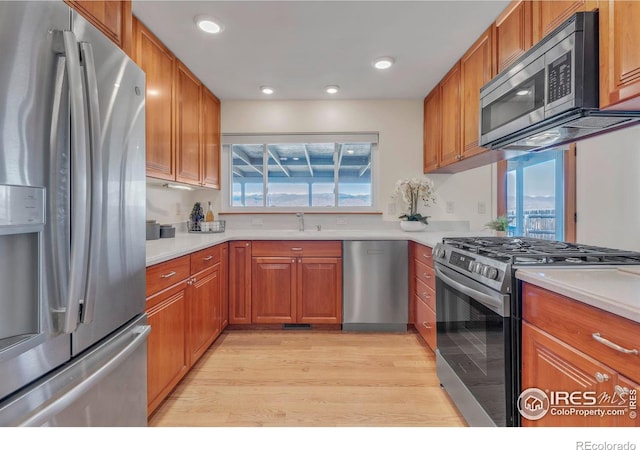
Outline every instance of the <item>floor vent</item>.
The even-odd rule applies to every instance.
[[[286,330],[311,330],[311,328],[312,328],[310,324],[283,324],[283,329]]]

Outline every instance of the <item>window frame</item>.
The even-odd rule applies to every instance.
[[[379,213],[379,203],[378,189],[379,179],[378,132],[367,132],[365,133],[288,133],[260,134],[242,133],[222,134],[221,166],[227,169],[222,171],[221,198],[221,213],[284,213],[301,212],[341,214],[346,213]],[[345,143],[366,143],[371,144],[371,206],[338,206],[339,188],[339,166],[334,167],[334,192],[335,206],[307,206],[291,207],[267,206],[269,175],[262,175],[262,181],[264,197],[263,206],[233,206],[231,199],[233,191],[233,159],[231,155],[231,146],[235,144],[257,144],[263,146],[263,167],[267,167],[269,156],[267,148],[269,144],[279,144],[292,143],[299,144],[334,143],[334,159],[340,144]]]
[[[576,223],[577,219],[576,210],[576,144],[572,143],[563,153],[563,170],[564,214],[563,220],[564,230],[564,242],[576,242]],[[497,162],[497,216],[507,216],[507,177],[508,159]]]

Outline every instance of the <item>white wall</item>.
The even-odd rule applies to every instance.
[[[576,164],[577,176],[577,241],[581,243],[631,250],[640,251],[640,126],[636,126],[609,134],[588,139],[578,143]]]
[[[423,102],[419,100],[340,100],[318,101],[270,101],[221,101],[222,133],[349,132],[379,132],[379,176],[378,187],[379,205],[384,220],[396,221],[401,205],[396,205],[396,213],[390,213],[391,195],[397,179],[422,175],[423,115]],[[492,167],[488,166],[454,175],[432,175],[438,194],[438,204],[420,212],[431,216],[430,221],[469,220],[471,230],[480,229],[495,213]],[[486,214],[478,214],[478,202],[485,202]],[[446,201],[453,201],[453,213],[446,213]],[[219,198],[216,198],[216,209],[220,207]]]

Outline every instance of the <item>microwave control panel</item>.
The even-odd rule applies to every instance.
[[[572,70],[571,53],[570,51],[564,54],[547,66],[548,85],[548,98],[547,103],[551,103],[564,97],[571,94],[571,74]]]

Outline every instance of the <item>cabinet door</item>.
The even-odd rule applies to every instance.
[[[220,276],[222,285],[221,286],[221,332],[228,326],[229,320],[229,273],[228,244],[226,243],[222,244],[221,255],[221,269]]]
[[[599,34],[600,62],[600,108],[611,107],[615,109],[640,109],[640,47],[637,36],[638,28],[640,21],[640,2],[635,1],[607,0],[600,1],[599,18],[600,27]]]
[[[307,323],[340,324],[342,320],[342,258],[298,258],[297,263],[298,290],[297,295],[297,323]]]
[[[556,0],[552,1],[544,0],[535,0],[533,6],[533,44],[535,44],[561,24],[576,12],[595,10],[598,6],[598,0]]]
[[[221,315],[220,294],[221,290],[220,275],[220,264],[198,273],[191,278],[188,290],[189,316],[188,343],[190,355],[189,362],[191,367],[210,346],[220,333],[221,327]]]
[[[229,243],[229,324],[250,324],[252,315],[251,310],[251,243],[247,241],[234,241]]]
[[[427,173],[438,168],[439,164],[438,158],[439,158],[441,142],[441,104],[440,89],[437,85],[429,94],[424,101],[423,136],[423,172]]]
[[[504,10],[496,20],[495,24],[496,30],[496,41],[495,46],[497,54],[497,70],[500,72],[507,67],[532,46],[532,2],[529,0],[517,0],[511,2],[509,6]]]
[[[147,343],[147,375],[148,381],[147,388],[148,410],[149,415],[153,412],[187,372],[189,365],[186,339],[187,317],[186,282],[182,282],[178,287],[170,289],[148,299],[146,304],[151,305],[147,310],[148,320],[151,330]]]
[[[277,323],[296,323],[296,259],[289,257],[253,257],[252,262],[251,274],[252,278],[251,295],[251,307],[252,323],[260,324]]]
[[[147,176],[166,180],[175,181],[175,165],[173,116],[174,74],[176,59],[172,53],[145,27],[138,20],[134,20],[134,28],[135,44],[134,59],[146,74],[146,106],[145,110],[146,126],[146,168]]]
[[[220,189],[220,104],[218,99],[208,90],[203,87],[202,106],[202,158],[201,162],[202,170],[202,182],[204,186]]]
[[[460,64],[461,76],[462,118],[460,122],[462,138],[462,157],[466,158],[487,150],[479,146],[479,136],[480,90],[483,85],[490,81],[495,74],[495,66],[493,62],[492,39],[493,26],[480,37],[461,59]]]
[[[81,14],[84,18],[88,20],[128,54],[131,54],[132,26],[131,0],[114,1],[112,0],[66,0],[64,1]]]
[[[176,181],[197,185],[201,185],[200,170],[200,118],[201,82],[178,60],[176,75]]]
[[[460,87],[461,83],[460,70],[460,63],[457,63],[447,75],[442,80],[440,84],[441,88],[441,115],[442,119],[441,128],[441,144],[439,162],[439,166],[442,167],[455,162],[461,158],[461,129],[460,125],[461,115],[461,98]]]
[[[529,388],[536,388],[546,391],[555,391],[578,392],[592,391],[598,393],[612,394],[614,387],[615,372],[608,367],[526,322],[522,324],[522,390]],[[615,416],[606,416],[601,418],[596,416],[564,415],[554,415],[549,412],[539,420],[532,420],[522,419],[522,426],[561,426],[565,427],[614,426],[616,422]],[[606,377],[607,381],[599,382],[595,379],[598,373]]]

